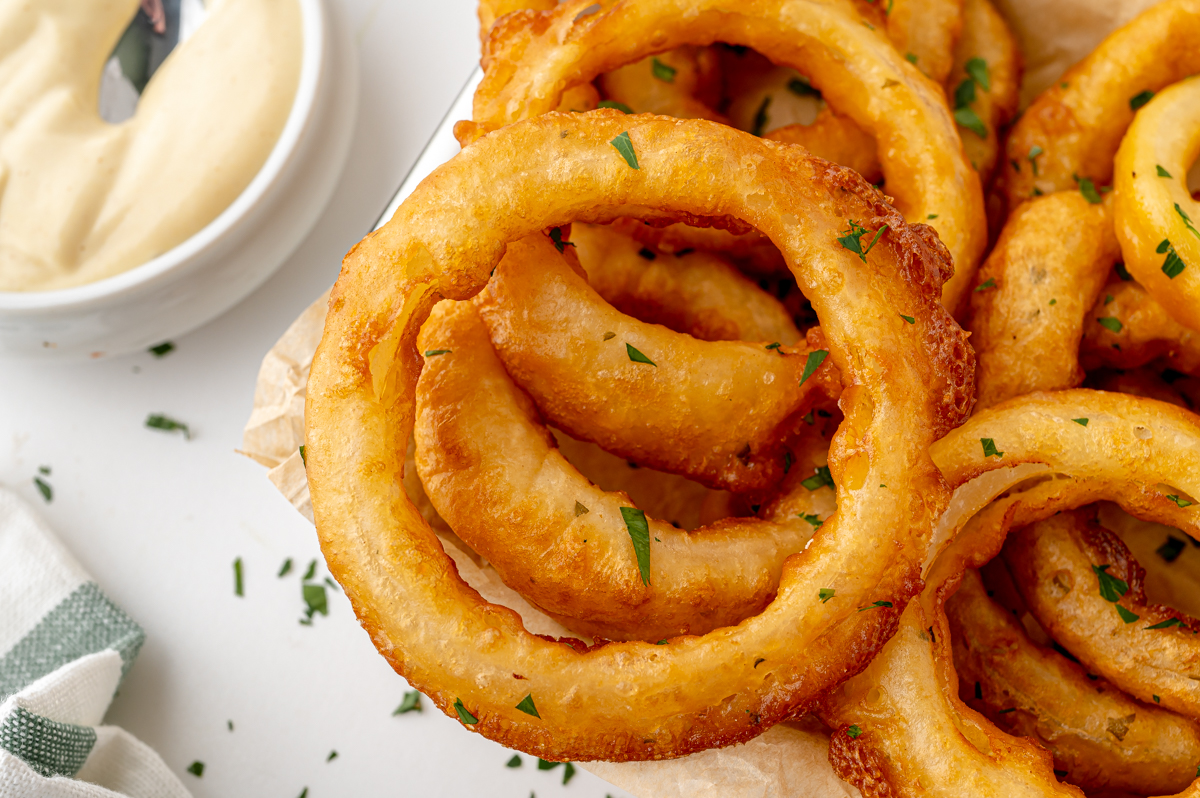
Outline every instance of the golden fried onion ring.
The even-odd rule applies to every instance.
[[[1131,699],[1110,683],[1089,676],[1082,667],[1053,650],[1033,643],[1022,624],[990,597],[977,571],[967,570],[958,589],[945,605],[961,698],[1010,735],[1035,739],[1053,754],[1055,770],[1064,770],[1068,782],[1088,790],[1121,790],[1140,794],[1177,792],[1189,785],[1195,776],[1196,763],[1200,761],[1200,727],[1175,713]]]
[[[608,100],[622,103],[634,113],[650,113],[681,118],[701,118],[728,124],[728,119],[713,109],[720,98],[721,79],[717,55],[708,48],[685,46],[630,63],[599,76],[595,81]],[[670,80],[657,77],[665,70]]]
[[[950,483],[962,487],[940,525],[963,529],[932,565],[921,596],[907,605],[898,632],[863,672],[834,689],[821,709],[822,718],[837,730],[832,738],[830,758],[840,776],[866,789],[885,783],[894,795],[955,796],[1081,796],[1076,788],[1057,782],[1048,753],[1033,742],[1004,734],[959,699],[946,619],[940,608],[965,568],[979,567],[997,554],[1008,530],[1102,498],[1112,498],[1132,513],[1200,534],[1200,516],[1194,508],[1179,508],[1156,486],[1163,482],[1192,495],[1200,488],[1200,464],[1194,455],[1200,445],[1200,423],[1195,415],[1170,405],[1135,397],[1079,389],[1022,396],[981,412],[933,446],[930,452]],[[991,441],[1001,456],[994,455],[981,441]]]
[[[665,758],[749,739],[794,713],[855,669],[892,633],[894,610],[857,611],[879,600],[901,605],[914,590],[932,522],[942,511],[947,490],[927,454],[927,445],[969,412],[973,361],[963,334],[937,301],[948,264],[935,236],[905,221],[853,172],[717,124],[596,111],[589,114],[550,114],[506,127],[469,146],[423,181],[386,225],[359,243],[345,258],[309,379],[306,412],[307,468],[318,532],[327,563],[382,655],[439,708],[493,739],[552,760]],[[777,597],[761,614],[734,627],[665,644],[612,643],[586,653],[527,634],[515,613],[485,602],[456,576],[436,537],[400,488],[405,447],[413,423],[414,389],[423,362],[415,345],[419,329],[437,300],[468,298],[486,284],[507,243],[564,223],[653,214],[743,219],[778,244],[823,323],[833,360],[849,386],[841,397],[845,419],[833,440],[829,461],[838,507],[803,552],[785,562]],[[849,218],[888,229],[870,254],[869,267],[835,241]],[[627,132],[640,168],[632,169],[610,142]],[[539,718],[515,708],[530,695]],[[838,600],[820,601],[822,588],[835,589]]]
[[[1015,38],[1003,17],[988,0],[964,0],[962,12],[963,16],[962,33],[955,45],[953,67],[943,81],[948,97],[954,98],[957,90],[964,80],[974,80],[966,68],[973,59],[982,59],[986,65],[989,85],[986,89],[976,82],[974,89],[975,100],[969,105],[983,124],[986,135],[981,137],[976,131],[959,124],[958,129],[967,159],[978,172],[985,186],[990,183],[1002,148],[1002,130],[1012,119],[1018,108],[1022,66],[1021,55]]]
[[[1104,366],[1121,369],[1132,369],[1162,358],[1169,367],[1188,374],[1200,374],[1200,333],[1179,325],[1139,283],[1117,279],[1109,282],[1099,294],[1091,313],[1085,319],[1084,336],[1080,344],[1080,360],[1085,371]],[[1099,319],[1115,319],[1121,324],[1103,323]]]
[[[705,45],[718,40],[752,47],[775,63],[802,69],[831,104],[877,138],[883,172],[898,207],[909,220],[931,223],[952,255],[955,272],[942,291],[945,305],[953,309],[968,288],[986,243],[986,222],[979,178],[964,157],[954,123],[939,88],[918,72],[879,33],[866,27],[850,3],[812,0],[746,0],[733,7],[719,0],[568,0],[552,11],[510,16],[495,28],[483,64],[486,73],[474,99],[474,122],[459,122],[454,132],[464,143],[510,122],[553,110],[564,88],[594,79],[597,75],[652,54],[687,44]],[[654,30],[654,37],[630,35],[629,31]]]
[[[1061,514],[1013,532],[1002,553],[1028,609],[1052,637],[1090,669],[1134,697],[1195,718],[1200,714],[1200,642],[1195,635],[1200,623],[1169,608],[1147,603],[1142,582],[1144,574],[1121,541],[1083,512]],[[1124,615],[1103,595],[1106,584],[1115,595],[1121,587],[1111,580],[1103,582],[1093,569],[1107,565],[1105,574],[1122,581],[1127,591],[1118,596]],[[1164,623],[1181,625],[1147,631],[1149,627]]]
[[[1200,70],[1200,0],[1163,0],[1108,36],[1091,54],[1070,69],[1028,107],[1012,131],[1007,142],[1004,188],[1010,209],[1039,194],[1078,188],[1077,179],[1088,178],[1098,187],[1108,184],[1113,176],[1114,158],[1125,132],[1133,120],[1137,102],[1131,102],[1145,91],[1156,92]],[[1153,180],[1154,163],[1150,165]]]
[[[1187,185],[1187,174],[1200,152],[1200,79],[1193,77],[1160,91],[1137,115],[1117,151],[1114,176],[1114,218],[1127,270],[1176,321],[1200,333],[1200,203],[1193,199]],[[1200,33],[1192,43],[1193,50],[1200,51]]]

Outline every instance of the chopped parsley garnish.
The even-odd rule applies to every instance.
[[[1115,609],[1119,615],[1126,624],[1132,623],[1138,620],[1141,617],[1119,604],[1115,604]]]
[[[292,570],[293,564],[293,560],[289,557],[284,560],[276,577],[281,578],[288,574]]]
[[[186,772],[191,774],[198,778],[202,777],[205,767],[204,763],[199,761],[195,761],[186,768]]]
[[[812,426],[815,422],[813,414],[814,412],[810,411],[802,417],[805,423]]]
[[[771,101],[771,95],[765,95],[755,115],[751,132],[756,136],[761,136],[768,122],[768,115],[767,111]]]
[[[1049,301],[1048,305],[1053,306],[1057,304],[1057,298],[1053,298]]]
[[[232,732],[234,729],[234,725],[232,721],[233,720],[227,720],[227,723],[228,731]]]
[[[147,350],[157,358],[164,357],[175,349],[175,345],[171,342],[167,341],[151,347]]]
[[[899,314],[902,319],[909,324],[915,324],[915,317],[907,316],[903,314]]]
[[[299,798],[307,798],[308,794],[308,789],[306,786],[302,791],[298,797]]]
[[[181,431],[186,440],[190,440],[190,431],[187,425],[162,414],[149,414],[144,423],[147,428],[156,429],[169,432],[177,431]]]
[[[538,760],[538,770],[543,771],[553,770],[563,763],[559,762],[545,760],[539,757]]]
[[[815,529],[819,529],[823,524],[823,522],[816,513],[811,514],[798,514],[798,516],[811,525]]]
[[[506,766],[508,768],[517,768],[521,767],[522,763],[521,757],[515,754],[507,761]]]
[[[568,241],[564,241],[562,237],[562,230],[558,227],[550,229],[549,237],[559,253],[563,253],[566,246],[576,247],[576,244]]]
[[[853,220],[848,220],[849,228],[845,235],[836,238],[842,247],[858,255],[862,261],[866,264],[866,256],[874,246],[889,225],[885,224],[878,229],[875,236],[865,250],[861,246],[861,238],[870,232]]]
[[[1177,617],[1171,617],[1171,618],[1144,628],[1147,630],[1160,630],[1178,626],[1184,626],[1183,622]]]
[[[1156,170],[1157,176],[1167,178],[1171,178],[1172,176],[1169,172],[1160,165],[1156,165]]]
[[[313,559],[308,566],[302,578],[303,581],[307,581],[313,579],[315,575],[317,567],[317,560]]]
[[[927,215],[927,220],[933,220],[937,219],[940,215],[931,213]]]
[[[1145,105],[1155,96],[1155,92],[1150,90],[1145,90],[1133,96],[1129,101],[1130,108],[1135,111],[1139,109]]]
[[[338,754],[336,750],[331,750],[327,757],[326,762],[330,762],[338,757]]]
[[[790,79],[787,85],[788,90],[798,96],[813,96],[819,98],[821,97],[821,92],[811,85],[810,81],[805,77],[797,76]]]
[[[610,100],[605,100],[597,103],[597,108],[607,108],[614,109],[626,114],[632,114],[633,112],[631,108],[625,104],[618,101]]]
[[[1084,427],[1088,426],[1089,418],[1083,417],[1079,418],[1072,419],[1073,422],[1078,424]]]
[[[453,705],[461,722],[467,725],[474,725],[478,723],[477,718],[466,709],[460,697],[456,699]]]
[[[1193,502],[1181,498],[1177,495],[1170,494],[1165,497],[1181,508],[1185,508],[1191,506]]]
[[[1106,600],[1115,603],[1129,591],[1127,582],[1108,573],[1110,563],[1098,566],[1094,565],[1090,566],[1098,578],[1100,596]]]
[[[976,99],[976,83],[969,78],[962,81],[955,90],[955,109],[962,108],[967,106]]]
[[[44,480],[39,475],[32,478],[35,485],[46,503],[51,503],[53,496],[53,491],[51,485]]]
[[[807,478],[800,483],[810,491],[814,491],[826,486],[833,487],[834,483],[828,466],[818,466],[814,475]]]
[[[1173,279],[1177,276],[1186,268],[1186,264],[1178,255],[1168,239],[1164,239],[1157,248],[1156,252],[1160,254],[1166,253],[1166,257],[1161,268],[1162,272],[1167,275],[1169,279]]]
[[[1123,326],[1119,319],[1115,317],[1101,317],[1096,319],[1097,322],[1110,331],[1114,333],[1120,333],[1123,328]]]
[[[995,278],[990,278],[975,288],[973,292],[982,292],[991,289],[996,288],[996,283]]]
[[[984,457],[989,457],[994,456],[998,458],[1002,458],[1005,452],[998,450],[992,438],[981,438],[980,440]]]
[[[1178,202],[1174,203],[1174,207],[1177,213],[1183,221],[1188,230],[1196,237],[1200,239],[1200,231],[1194,225],[1188,214],[1184,211]]]
[[[1110,294],[1106,294],[1103,305],[1107,305],[1116,300],[1114,296]]]
[[[244,596],[243,564],[242,559],[238,556],[233,563],[234,579],[235,595],[240,597]]]
[[[656,364],[640,351],[628,343],[626,344],[628,359],[633,362],[648,364],[656,367]]]
[[[427,350],[423,353],[425,357],[432,357],[447,354],[452,352],[452,350],[446,349],[436,349],[434,350]]]
[[[1090,204],[1099,204],[1103,201],[1094,183],[1090,178],[1080,178],[1076,175],[1076,179],[1081,193]]]
[[[532,694],[530,693],[519,702],[516,706],[517,709],[527,714],[540,719],[540,715],[537,710],[532,698]]]
[[[306,446],[302,444],[299,447],[299,453],[302,459],[302,462],[306,468],[307,465],[306,452]]]
[[[589,513],[591,511],[587,507],[577,500],[575,503],[574,512],[575,517],[579,517],[581,515]]]
[[[412,691],[406,691],[400,704],[392,714],[394,716],[408,713],[413,711],[422,712],[421,697],[420,691]]]
[[[1170,563],[1175,561],[1185,548],[1185,542],[1173,536],[1168,536],[1166,542],[1156,549],[1156,552],[1165,562]]]
[[[805,367],[799,385],[802,386],[822,364],[829,354],[829,350],[814,350],[808,354]]]
[[[309,624],[316,613],[328,616],[328,608],[326,587],[322,584],[302,584],[302,597],[306,605],[305,614]]]
[[[651,59],[652,72],[655,78],[668,83],[673,83],[677,72],[677,69],[663,62],[656,57]]]
[[[651,261],[655,260],[657,256],[655,252],[648,248],[644,247],[639,250],[638,255],[644,259]]]
[[[632,169],[640,169],[638,161],[628,130],[620,134],[610,142]]]
[[[990,77],[987,63],[983,58],[976,57],[968,60],[965,65],[965,71],[971,78],[975,82],[985,91],[990,91]]]
[[[777,350],[783,345],[779,342],[774,342],[765,346],[765,348],[769,350]]]
[[[836,595],[836,589],[832,588],[821,588],[819,591],[819,598],[823,604],[825,603]]]
[[[1016,708],[1008,708],[1000,710],[999,710],[997,714],[1006,714],[1017,711],[1016,710]]]
[[[1033,174],[1036,177],[1039,173],[1038,163],[1036,159],[1044,152],[1043,148],[1038,145],[1033,145],[1030,149],[1026,157],[1030,163]]]
[[[1157,695],[1152,695],[1152,699],[1156,702],[1154,703],[1160,703],[1160,697]],[[1198,775],[1200,775],[1200,768],[1198,768]]]
[[[916,65],[918,61],[918,57],[910,52],[905,54],[905,59],[912,64]]]
[[[602,336],[602,340],[607,341],[612,339],[616,337],[615,332],[608,331]]]
[[[1123,262],[1119,262],[1114,265],[1114,270],[1118,276],[1123,281],[1132,281],[1132,276],[1128,271]]]
[[[576,773],[576,770],[574,766],[571,762],[567,762],[565,765],[562,784],[565,785],[573,778]]]
[[[969,107],[962,107],[955,110],[953,114],[955,120],[958,125],[971,131],[981,138],[987,139],[987,129],[984,123],[975,111],[975,110]]]
[[[877,608],[888,608],[893,607],[893,603],[889,601],[876,601],[868,606],[859,608],[857,612],[861,612]]]
[[[620,511],[632,541],[641,578],[644,585],[650,584],[650,569],[649,532],[647,520],[642,510],[630,507],[621,507]]]
[[[668,643],[668,639],[661,639],[663,640],[657,641],[655,645],[665,645]]]
[[[848,727],[847,732],[848,736],[855,739],[862,734],[862,730],[856,725],[852,725]]]

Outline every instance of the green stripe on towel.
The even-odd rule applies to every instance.
[[[80,770],[95,744],[97,737],[94,728],[58,722],[32,713],[22,707],[16,707],[0,725],[0,747],[23,760],[35,771],[45,777],[61,776],[72,777]]]

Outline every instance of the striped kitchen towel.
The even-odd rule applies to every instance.
[[[94,798],[124,796],[132,798],[187,798],[188,792],[154,751],[120,728],[100,725],[113,696],[145,638],[140,626],[108,599],[29,506],[12,492],[0,487],[0,798]]]

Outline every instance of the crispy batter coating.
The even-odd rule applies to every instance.
[[[728,120],[714,109],[721,96],[721,80],[717,55],[709,48],[684,46],[621,66],[598,77],[595,81],[607,99],[622,103],[636,113],[650,113],[681,118],[701,118],[728,124]]]
[[[1066,771],[1065,780],[1083,788],[1127,791],[1139,794],[1169,794],[1186,788],[1195,776],[1196,763],[1200,761],[1200,728],[1192,721],[1157,706],[1136,701],[1105,680],[1089,677],[1085,669],[1052,649],[1033,643],[1020,621],[990,598],[977,571],[967,571],[957,592],[945,603],[961,699],[1009,734],[1035,739],[1053,754],[1055,770]]]
[[[317,528],[327,562],[381,654],[441,710],[459,718],[456,703],[475,720],[469,727],[505,744],[554,760],[664,758],[748,739],[795,713],[860,666],[894,631],[896,611],[916,589],[933,519],[940,515],[947,495],[927,446],[970,411],[974,362],[965,336],[938,302],[949,264],[934,235],[922,226],[909,226],[859,176],[794,149],[708,122],[594,111],[588,114],[546,114],[490,133],[423,180],[388,224],[359,243],[345,259],[309,380],[306,414],[307,466]],[[776,599],[757,616],[709,635],[677,638],[662,646],[638,642],[612,643],[585,651],[527,634],[513,612],[487,603],[459,580],[428,525],[400,491],[404,446],[412,427],[414,391],[423,361],[416,345],[418,331],[439,298],[467,299],[483,288],[509,242],[577,220],[604,223],[617,216],[742,219],[777,243],[819,316],[834,361],[849,386],[841,399],[844,416],[828,456],[839,507],[804,551],[785,562]],[[871,228],[889,226],[865,262],[837,242],[850,217]],[[634,170],[610,142],[627,132],[640,166]],[[540,718],[515,708],[531,694]],[[877,601],[891,601],[896,610],[856,611]],[[821,602],[821,588],[836,588],[838,600]]]
[[[1132,696],[1151,704],[1158,695],[1162,706],[1194,718],[1200,715],[1200,646],[1194,631],[1200,629],[1199,622],[1170,608],[1149,603],[1144,594],[1143,572],[1119,538],[1094,522],[1094,511],[1062,514],[1014,532],[1002,553],[1028,609],[1050,635],[1089,668]],[[1105,573],[1124,582],[1128,591],[1120,596],[1119,585],[1105,598],[1105,588],[1113,584],[1094,570],[1106,564]],[[1116,595],[1128,614],[1121,616],[1110,599]],[[1147,627],[1164,622],[1181,625],[1147,631]]]
[[[569,0],[551,11],[509,16],[494,29],[483,64],[486,73],[474,99],[474,122],[460,122],[454,131],[463,143],[510,122],[544,113],[557,106],[562,90],[640,58],[687,44],[706,45],[718,40],[752,47],[775,63],[804,71],[832,105],[877,139],[882,170],[899,209],[913,222],[930,222],[951,254],[956,271],[943,290],[943,302],[952,310],[969,287],[986,243],[986,221],[979,177],[964,156],[956,128],[940,87],[927,79],[886,41],[882,33],[866,26],[849,0],[744,0],[733,9],[721,0],[663,0]],[[655,30],[653,37],[628,36],[630,27]]]
[[[1085,370],[1090,370],[1104,366],[1121,369],[1131,369],[1160,360],[1169,367],[1187,374],[1200,374],[1200,333],[1179,325],[1140,283],[1118,279],[1109,282],[1099,294],[1090,314],[1085,318],[1084,335],[1080,345],[1080,360]],[[1120,324],[1119,329],[1113,329],[1116,325],[1099,323],[1102,318],[1116,319]]]

